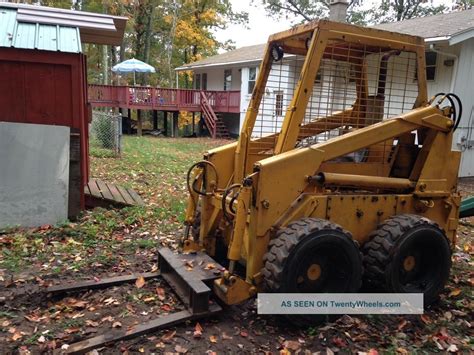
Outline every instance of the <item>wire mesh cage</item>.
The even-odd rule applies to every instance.
[[[93,111],[92,120],[89,126],[89,146],[90,154],[94,156],[104,157],[111,156],[119,156],[121,153],[121,137],[122,133],[121,124],[121,116],[112,112],[97,111]]]
[[[412,109],[418,96],[417,67],[416,53],[405,51],[397,51],[386,48],[337,41],[333,40],[326,46],[311,92],[299,133],[297,146],[305,146],[323,142],[329,139],[398,115]],[[259,138],[258,144],[254,144],[252,153],[260,154],[264,151],[271,155],[274,148],[286,114],[296,90],[306,56],[294,54],[286,54],[281,60],[273,63],[259,108],[257,119],[252,134],[252,138]],[[361,161],[387,159],[394,142],[384,142],[385,146],[381,146],[371,152],[354,152],[353,156],[345,159],[357,162]]]

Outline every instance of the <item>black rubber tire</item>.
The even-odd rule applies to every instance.
[[[264,257],[264,267],[262,271],[264,278],[264,285],[267,291],[283,293],[303,293],[307,292],[322,293],[351,293],[359,291],[362,281],[362,258],[358,246],[353,240],[351,234],[339,226],[326,220],[313,218],[304,218],[290,224],[279,231],[274,239],[270,241],[268,251]],[[305,270],[306,260],[310,263],[320,263],[317,258],[321,258],[323,266],[317,279],[313,280],[306,279],[302,287],[298,285],[299,279],[307,277],[300,271]],[[331,318],[327,316],[318,316],[294,316],[288,317],[292,322],[301,325],[315,325]]]
[[[386,220],[373,232],[369,236],[369,241],[362,246],[363,253],[364,277],[367,284],[374,286],[391,293],[423,293],[425,307],[435,302],[442,291],[449,277],[451,265],[451,251],[448,240],[443,230],[434,222],[426,218],[416,215],[404,214],[392,217]],[[404,266],[404,262],[409,256],[413,256],[415,263],[408,271]]]

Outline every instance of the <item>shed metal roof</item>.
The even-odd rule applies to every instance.
[[[82,52],[82,48],[79,31],[77,27],[72,27],[46,24],[18,22],[17,14],[17,9],[2,7],[0,3],[0,47],[10,47],[22,49],[33,49],[77,53]]]
[[[12,3],[0,2],[0,8],[16,10],[16,21],[20,23],[30,23],[42,25],[48,25],[78,28],[82,42],[89,43],[112,45],[121,45],[123,39],[127,18],[119,16],[113,16],[105,14],[54,8],[42,6]]]

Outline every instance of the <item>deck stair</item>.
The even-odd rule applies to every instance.
[[[201,103],[201,111],[204,117],[204,121],[212,137],[215,138],[230,139],[230,134],[228,130],[221,117],[215,113],[206,96],[202,90],[200,93]]]

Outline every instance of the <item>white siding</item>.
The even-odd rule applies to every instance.
[[[462,155],[460,173],[460,177],[474,176],[474,38],[463,42],[461,47],[456,77],[454,87],[454,92],[462,99],[463,109],[462,119],[458,129],[455,135],[455,146],[462,151]]]
[[[202,81],[202,74],[207,72],[207,90],[217,90],[221,91],[224,90],[224,69],[232,69],[232,79],[231,90],[241,90],[241,77],[240,68],[232,67],[220,67],[218,68],[205,68],[197,69],[193,72],[196,74],[201,74],[201,83]]]

